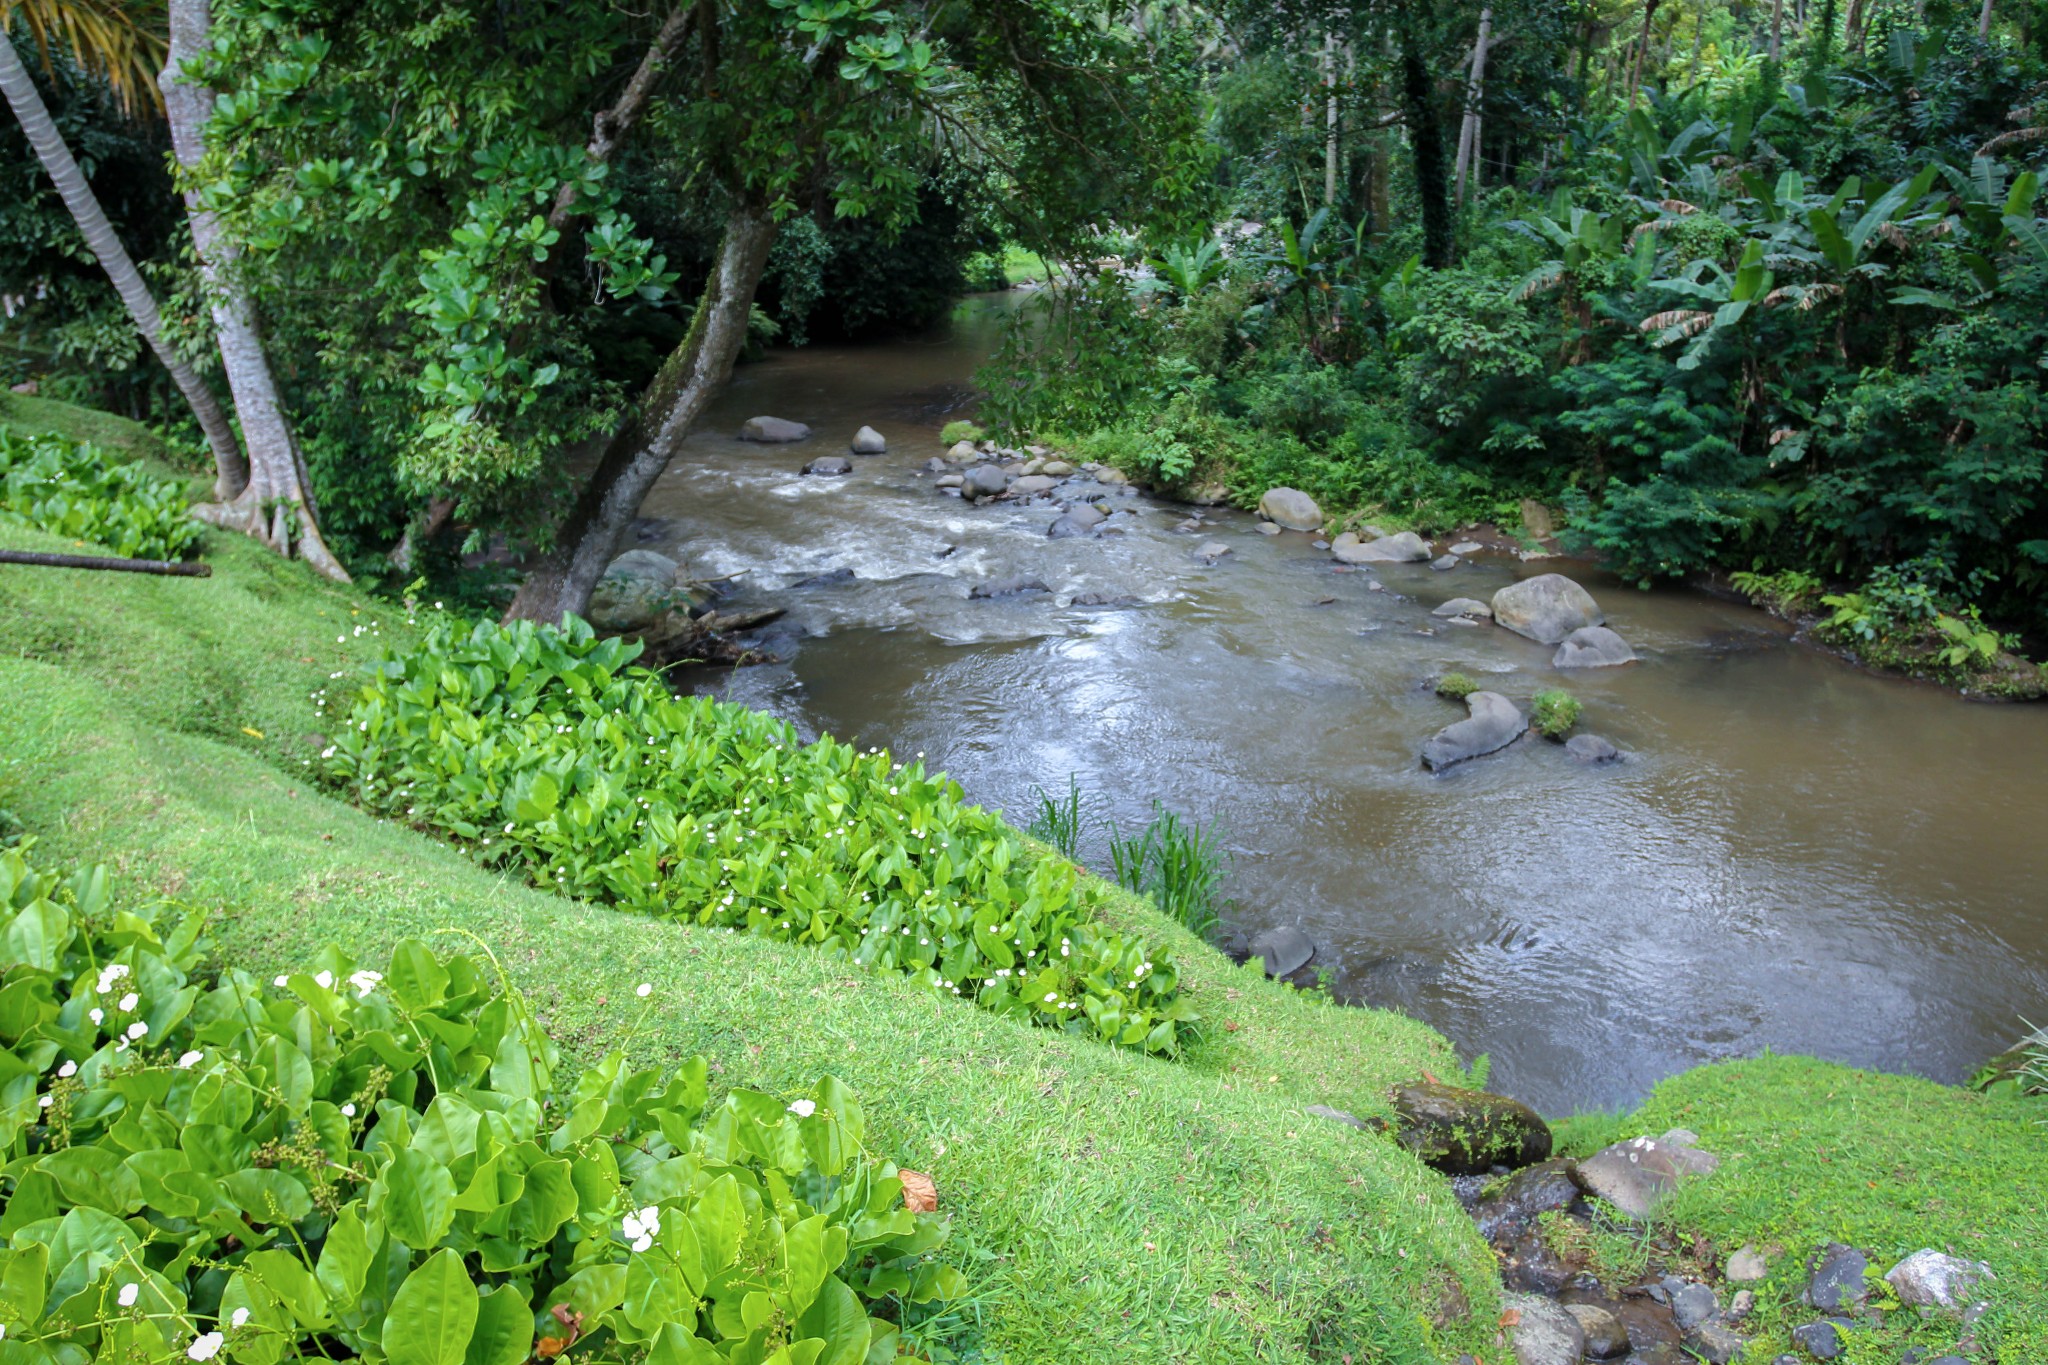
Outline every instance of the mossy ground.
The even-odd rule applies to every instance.
[[[866,1100],[878,1150],[936,1176],[975,1295],[960,1311],[978,1358],[1011,1362],[1450,1361],[1463,1349],[1501,1365],[1492,1259],[1442,1182],[1389,1142],[1304,1115],[1308,1103],[1386,1114],[1386,1087],[1426,1070],[1449,1080],[1458,1064],[1448,1043],[1423,1025],[1383,1011],[1337,1008],[1232,966],[1141,902],[1120,897],[1114,912],[1176,948],[1209,1032],[1182,1060],[1155,1060],[1004,1020],[799,948],[617,913],[544,894],[479,868],[457,850],[330,800],[302,774],[317,735],[309,694],[407,630],[401,608],[324,582],[236,537],[211,534],[207,581],[0,567],[0,799],[39,840],[44,859],[108,863],[131,894],[168,895],[209,912],[220,956],[260,971],[303,962],[329,939],[370,960],[402,936],[488,947],[535,1000],[569,1053],[583,1061],[621,1044],[648,1063],[707,1053],[722,1083],[791,1090],[830,1070]],[[1704,1067],[1664,1082],[1637,1115],[1564,1124],[1571,1145],[1685,1125],[1727,1161],[1668,1203],[1665,1218],[1729,1251],[1745,1242],[1784,1247],[1763,1290],[1764,1360],[1796,1320],[1797,1266],[1822,1241],[1854,1242],[1884,1258],[1932,1245],[1991,1261],[2001,1275],[1980,1335],[2005,1365],[2048,1361],[2048,1107],[1791,1057]],[[1885,1344],[1938,1341],[1946,1328],[1899,1314]],[[56,550],[54,538],[5,528],[0,546]],[[1852,1362],[1896,1361],[1865,1337]]]

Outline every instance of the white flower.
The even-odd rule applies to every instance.
[[[139,995],[134,992],[130,992],[121,997],[117,1005],[117,1009],[122,1012],[131,1012],[136,1008],[139,1002]]]
[[[814,1101],[807,1099],[800,1099],[790,1103],[787,1107],[787,1111],[803,1118],[810,1117],[815,1113],[816,1105]]]
[[[189,1050],[181,1055],[177,1060],[176,1065],[179,1069],[189,1069],[203,1059],[203,1052],[196,1050]]]
[[[250,1316],[250,1310],[245,1307],[237,1307],[230,1318],[230,1327],[238,1329],[246,1325]]]
[[[359,999],[366,998],[383,978],[380,973],[364,969],[350,974],[349,981],[357,990]]]
[[[104,1012],[100,1009],[96,1007],[87,1012],[89,1019],[96,1025],[101,1024],[104,1020]]]
[[[635,989],[636,996],[643,999],[648,998],[651,994],[652,990],[651,983],[642,982]]]
[[[340,1112],[344,1117],[351,1118],[355,1117],[357,1113],[357,1107],[351,1102],[343,1104],[340,1108]]]
[[[622,1220],[622,1231],[631,1243],[631,1248],[635,1253],[647,1251],[652,1245],[652,1239],[660,1233],[659,1210],[656,1206],[650,1206],[626,1214]]]
[[[1057,999],[1057,994],[1053,992],[1049,992],[1044,996],[1044,1000],[1049,1003],[1055,1002]]]
[[[115,982],[129,975],[129,969],[125,964],[111,963],[101,970],[98,980],[98,993],[105,994],[109,992]]]
[[[51,1107],[53,1103],[53,1096],[45,1094],[38,1098],[38,1107],[47,1109]]]
[[[74,1061],[67,1059],[59,1069],[58,1076],[66,1078],[76,1075],[79,1065]]]
[[[286,988],[288,984],[288,977],[283,974],[279,974],[274,979],[274,984],[277,988],[282,989]]]
[[[126,1036],[131,1040],[138,1040],[148,1033],[149,1029],[147,1022],[138,1020],[131,1024],[126,1031]]]
[[[139,1284],[129,1283],[121,1287],[117,1295],[117,1302],[122,1307],[132,1307],[136,1302],[139,1295]]]
[[[198,1362],[210,1360],[219,1352],[224,1342],[224,1335],[217,1330],[200,1335],[187,1349],[186,1354],[189,1359]]]
[[[314,975],[314,979],[317,985],[324,989],[330,989],[334,983],[334,979],[331,973],[325,970],[321,970]]]

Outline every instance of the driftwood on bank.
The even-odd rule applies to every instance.
[[[211,566],[202,563],[106,557],[0,550],[0,564],[130,572],[168,576],[211,577]]]

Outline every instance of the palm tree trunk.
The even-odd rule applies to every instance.
[[[216,497],[229,498],[239,495],[248,483],[250,473],[230,424],[216,397],[194,370],[175,353],[164,336],[159,311],[147,285],[114,230],[58,130],[5,30],[0,28],[0,88],[87,243],[109,277],[139,332],[169,373],[189,405],[213,453],[217,470]]]
[[[342,583],[350,577],[325,544],[310,494],[303,456],[279,396],[247,287],[236,272],[238,252],[214,213],[204,207],[195,188],[184,193],[188,217],[226,373],[249,452],[250,478],[240,495],[196,512],[211,523],[256,536],[288,558],[295,537],[299,556],[322,575]],[[177,162],[190,175],[204,158],[204,130],[214,111],[215,92],[182,79],[181,69],[210,46],[210,12],[207,0],[170,0],[168,58],[160,79]]]
[[[730,209],[718,256],[686,338],[665,362],[642,398],[636,417],[615,435],[558,532],[555,547],[528,574],[506,614],[507,618],[554,622],[565,613],[582,613],[611,558],[619,533],[628,525],[657,479],[679,451],[684,436],[725,383],[743,345],[755,293],[776,234],[776,222],[766,204],[742,199]]]

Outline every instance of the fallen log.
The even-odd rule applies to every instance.
[[[203,563],[57,554],[20,551],[0,550],[0,564],[131,572],[168,576],[211,577],[211,567]]]

